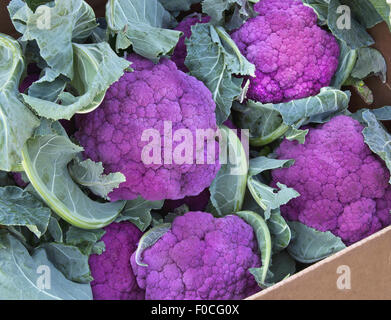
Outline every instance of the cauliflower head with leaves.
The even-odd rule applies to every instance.
[[[91,284],[94,300],[144,300],[145,296],[145,291],[138,287],[137,283],[130,264],[130,258],[133,252],[137,249],[137,245],[142,233],[136,226],[129,222],[123,222],[119,223],[113,223],[104,228],[106,232],[101,240],[105,243],[105,250],[101,255],[95,254],[91,255],[89,259],[89,263],[93,280]]]
[[[319,93],[321,88],[329,85],[338,65],[340,50],[336,39],[329,33],[317,25],[317,16],[313,9],[305,5],[299,0],[264,0],[255,4],[254,9],[259,13],[257,17],[250,19],[231,35],[242,53],[256,68],[256,79],[252,77],[247,96],[250,99],[264,103],[279,103],[312,96]]]
[[[140,266],[136,262],[134,253],[131,259],[131,263],[139,286],[146,290],[146,299],[188,300],[225,299],[242,299],[260,290],[248,268],[260,267],[261,263],[259,255],[257,242],[252,227],[237,216],[232,215],[221,218],[215,218],[211,214],[203,212],[189,212],[182,216],[175,218],[170,231],[164,234],[157,242],[142,253],[142,263],[149,267]]]
[[[131,200],[141,196],[147,200],[178,199],[197,195],[210,185],[220,168],[218,158],[219,148],[216,141],[215,159],[209,159],[206,142],[203,150],[198,147],[196,141],[197,130],[217,130],[215,111],[216,106],[212,98],[212,94],[204,84],[195,78],[180,71],[172,61],[164,58],[157,64],[132,53],[128,58],[135,72],[128,72],[117,82],[110,87],[101,106],[92,112],[84,115],[78,115],[76,119],[78,130],[75,135],[85,150],[84,156],[98,162],[102,162],[107,173],[120,172],[127,178],[119,187],[109,194],[110,200]],[[178,146],[184,144],[192,150],[191,163],[178,164],[173,158],[171,162],[165,158],[165,143],[172,144],[172,151],[166,152],[172,155]],[[143,148],[151,143],[159,149],[157,153],[161,155],[161,162],[146,163],[143,159]],[[172,126],[172,134],[182,129],[188,129],[192,134],[193,140],[178,141],[172,138],[165,130],[165,123]],[[146,130],[153,130],[159,134],[158,141],[143,141],[142,137]],[[205,154],[204,164],[198,161],[197,153]]]
[[[300,196],[281,208],[284,217],[292,221],[298,221],[319,231],[329,231],[341,238],[347,246],[376,232],[391,223],[391,188],[389,182],[390,175],[383,161],[374,154],[366,144],[362,133],[363,127],[359,122],[347,116],[337,116],[327,123],[316,128],[310,128],[304,144],[284,140],[276,151],[279,159],[295,159],[295,164],[289,168],[277,169],[272,172],[274,186],[278,181],[300,192]]]

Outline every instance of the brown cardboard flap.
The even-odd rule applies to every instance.
[[[313,265],[277,284],[248,298],[248,300],[283,300],[338,299],[391,299],[391,226],[359,242],[336,254]],[[350,279],[350,290],[349,287],[349,277]]]

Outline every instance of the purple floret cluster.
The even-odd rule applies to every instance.
[[[363,126],[357,121],[347,116],[339,116],[334,118],[327,123],[316,128],[311,128],[303,145],[285,139],[276,151],[279,159],[295,159],[295,164],[289,168],[274,170],[273,175],[274,186],[278,181],[300,192],[300,196],[281,208],[283,216],[289,220],[300,222],[319,231],[329,231],[343,240],[346,245],[354,243],[376,232],[391,223],[391,187],[388,182],[390,175],[383,161],[373,154],[365,142],[362,134]]]
[[[335,38],[317,25],[317,16],[313,9],[304,5],[301,0],[263,0],[255,4],[254,9],[259,13],[257,17],[250,19],[232,34],[232,38],[236,43],[242,53],[256,68],[256,78],[251,79],[251,83],[248,92],[247,98],[264,103],[279,103],[312,96],[318,93],[322,87],[328,86],[338,66],[338,60],[340,52],[338,44]]]
[[[198,23],[207,23],[211,20],[209,16],[203,17],[198,14],[196,14],[182,20],[175,29],[175,30],[183,32],[183,36],[179,40],[171,59],[175,62],[178,68],[184,72],[188,72],[189,71],[185,64],[185,60],[187,55],[187,48],[185,44],[185,40],[191,37],[192,33],[191,28],[194,25]]]
[[[146,200],[181,199],[187,196],[195,196],[209,186],[220,168],[218,160],[218,144],[216,149],[215,159],[207,160],[207,147],[205,143],[205,164],[198,164],[196,160],[196,130],[203,129],[217,130],[215,111],[216,106],[211,93],[203,83],[179,70],[173,62],[164,58],[157,64],[132,53],[128,58],[132,63],[133,72],[126,73],[121,79],[110,87],[103,102],[99,108],[92,112],[84,115],[78,115],[76,120],[79,130],[75,135],[85,150],[85,156],[93,160],[102,162],[106,172],[120,172],[125,175],[127,181],[122,184],[109,195],[111,200],[131,200],[141,196]],[[142,159],[142,150],[149,143],[141,140],[144,130],[152,129],[160,132],[161,142],[161,160],[165,159],[164,150],[165,139],[164,124],[167,120],[171,122],[173,132],[184,128],[191,131],[194,139],[192,143],[194,161],[190,164],[178,164],[174,162],[170,164],[163,160],[161,164],[146,164]],[[179,142],[171,141],[174,151]]]
[[[89,261],[92,276],[94,279],[91,283],[94,300],[144,300],[145,296],[145,291],[138,287],[136,280],[131,268],[130,259],[132,253],[136,251],[138,242],[142,234],[131,222],[122,222],[120,223],[113,223],[105,228],[106,234],[101,238],[105,245],[105,251],[100,255],[95,254],[90,256]]]
[[[261,266],[257,243],[252,227],[237,216],[230,215],[223,218],[214,218],[211,214],[203,212],[190,212],[175,219],[170,230],[151,247],[143,251],[142,260],[148,267],[139,266],[135,261],[135,253],[130,260],[137,280],[138,285],[146,291],[146,299],[158,299],[177,300],[190,299],[194,300],[219,299],[242,299],[258,291],[259,287],[248,270],[250,268],[256,268]]]

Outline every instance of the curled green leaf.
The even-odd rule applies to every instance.
[[[375,114],[368,110],[367,110],[362,113],[362,117],[365,122],[367,126],[364,128],[363,132],[364,140],[371,150],[379,156],[385,163],[387,167],[391,173],[391,136],[386,130],[383,126],[376,118]],[[391,177],[390,182],[391,184]]]
[[[51,209],[68,222],[80,228],[89,229],[95,229],[103,227],[114,221],[117,216],[125,205],[125,201],[120,201],[109,203],[103,203],[95,202],[85,195],[76,183],[72,179],[67,169],[68,163],[74,159],[83,149],[70,141],[67,137],[55,135],[47,135],[30,138],[22,150],[23,167],[29,179],[35,190]]]
[[[104,174],[104,170],[103,166],[101,162],[97,163],[89,159],[81,162],[77,160],[73,161],[69,168],[69,172],[73,179],[75,181],[80,185],[86,187],[90,190],[95,194],[105,199],[109,199],[108,194],[118,187],[121,183],[126,181],[125,176],[121,173],[117,172],[117,173]]]
[[[192,36],[185,40],[188,52],[185,63],[189,70],[191,75],[204,82],[212,93],[213,98],[217,105],[216,114],[218,124],[222,124],[228,117],[234,100],[241,96],[243,79],[237,77],[234,75],[247,75],[254,76],[255,72],[255,66],[250,63],[240,52],[238,48],[227,32],[223,28],[214,26],[210,24],[197,24],[192,27]]]
[[[149,59],[157,62],[161,56],[166,55],[173,51],[182,33],[178,31],[168,29],[175,24],[175,20],[171,15],[158,0],[108,0],[106,7],[106,17],[109,29],[113,34],[117,34],[116,45],[117,50],[122,49],[126,49],[131,46],[136,53]]]
[[[10,10],[12,20],[17,24],[23,24],[25,28],[17,30],[23,33],[21,41],[35,41],[40,49],[40,55],[46,62],[57,74],[61,74],[73,80],[74,75],[73,63],[74,55],[72,42],[81,42],[86,39],[97,26],[93,9],[84,0],[70,0],[66,1],[60,0],[55,0],[53,5],[43,5],[35,12],[28,9],[26,3],[15,12]],[[14,6],[12,2],[18,2],[17,0],[13,0],[10,5],[12,9]],[[21,11],[26,13],[23,17]]]
[[[210,186],[210,199],[213,206],[216,211],[218,216],[222,216],[234,213],[241,210],[245,194],[248,168],[246,153],[241,142],[235,133],[231,130],[224,126],[223,125],[220,129],[222,133],[227,139],[227,152],[232,156],[226,161],[227,163],[221,165],[221,168]]]
[[[241,211],[239,212],[235,213],[253,227],[256,238],[257,236],[258,247],[261,254],[262,268],[252,268],[248,271],[253,274],[258,283],[262,288],[267,286],[265,281],[267,277],[270,265],[271,259],[272,245],[270,233],[267,225],[263,218],[258,214],[254,212],[250,211]]]
[[[25,226],[39,238],[45,233],[48,227],[50,216],[51,218],[51,213],[50,209],[43,205],[44,204],[28,192],[18,187],[8,186],[9,187],[0,188],[0,225],[7,226]]]
[[[290,255],[296,260],[303,263],[312,263],[323,259],[345,248],[346,247],[340,238],[334,235],[330,231],[324,232],[318,231],[299,222],[291,221],[289,225],[295,235],[287,249]]]
[[[92,111],[98,107],[102,102],[109,87],[123,75],[125,69],[130,66],[130,62],[117,56],[112,50],[108,43],[103,42],[94,44],[73,44],[74,56],[74,76],[70,84],[79,94],[75,96],[69,92],[62,92],[58,97],[56,102],[45,100],[28,95],[22,94],[24,101],[34,109],[38,115],[46,118],[55,120],[64,119],[71,119],[75,113],[87,113]]]
[[[18,88],[20,79],[24,69],[24,60],[19,43],[9,36],[0,33],[0,128],[0,170],[7,171],[20,171],[21,156],[20,151],[27,140],[32,135],[34,130],[39,124],[39,120],[19,99],[19,93]]]
[[[267,221],[271,216],[272,210],[279,209],[283,205],[287,203],[292,199],[301,195],[298,192],[291,188],[279,183],[276,184],[281,190],[277,190],[267,185],[260,179],[256,176],[268,170],[280,168],[285,168],[290,166],[295,162],[292,160],[280,160],[263,157],[258,157],[250,160],[250,165],[249,174],[247,182],[247,186],[251,194],[254,199],[264,212],[264,217]]]
[[[366,30],[366,27],[358,22],[353,16],[351,12],[350,6],[342,6],[342,1],[336,0],[329,0],[329,7],[327,19],[328,26],[336,38],[345,41],[351,49],[356,49],[370,46],[375,43],[373,39]]]
[[[40,248],[34,251],[31,256],[24,246],[10,234],[4,232],[0,232],[0,295],[3,300],[92,300],[92,293],[90,284],[82,284],[70,281],[52,263],[48,258],[44,248]],[[50,272],[50,284],[49,288],[45,283],[39,280],[42,272]]]
[[[117,216],[116,222],[126,221],[130,221],[135,225],[143,232],[149,227],[152,222],[151,210],[156,209],[162,209],[164,202],[164,200],[158,201],[148,201],[140,197],[136,199],[127,201],[126,205],[124,209],[118,217]]]

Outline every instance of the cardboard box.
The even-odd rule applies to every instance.
[[[270,288],[248,298],[248,300],[293,299],[391,299],[391,226],[351,246],[340,252],[309,267]],[[381,23],[369,31],[376,41],[375,47],[382,52],[386,59],[388,67],[387,84],[382,84],[378,78],[373,77],[365,81],[373,91],[376,100],[372,106],[368,106],[353,92],[350,108],[352,112],[363,107],[370,108],[376,108],[391,104],[391,34],[386,24]],[[1,1],[0,8],[0,32],[18,37],[11,23],[6,7],[9,1]],[[94,8],[97,16],[104,16],[106,0],[87,0]],[[391,122],[387,126],[391,131]]]

